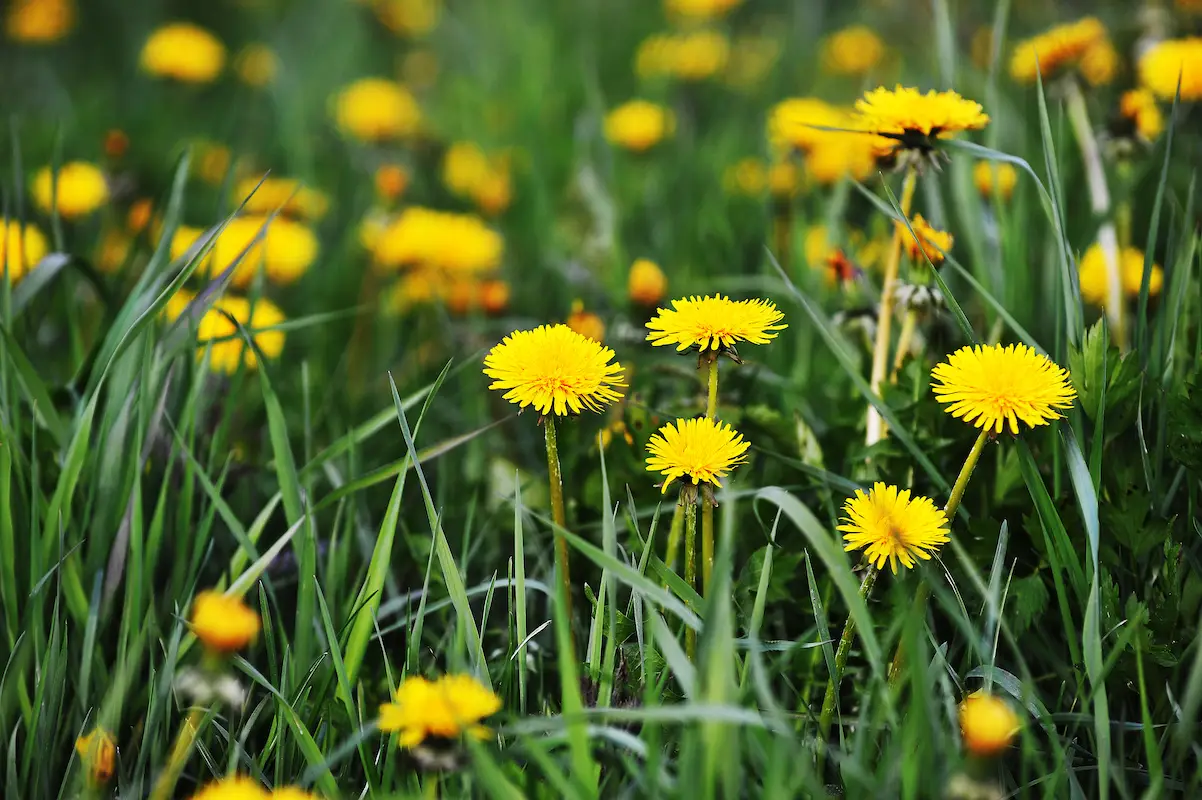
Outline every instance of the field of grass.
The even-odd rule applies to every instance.
[[[1196,199],[1202,60],[1202,4],[1194,0],[806,0],[219,0],[213,2],[0,0],[0,596],[0,798],[721,797],[1141,798],[1202,796],[1202,308]],[[585,407],[515,404],[545,390]],[[666,426],[710,433],[677,447]],[[525,346],[511,334],[565,322]],[[715,295],[764,303],[680,303]],[[520,387],[492,387],[508,364]],[[1007,418],[984,429],[972,409]]]

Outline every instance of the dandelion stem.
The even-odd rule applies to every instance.
[[[918,313],[913,309],[909,309],[906,314],[901,332],[890,378],[890,383],[895,384],[898,379],[899,373],[909,353],[917,329]]]
[[[819,773],[824,759],[826,741],[836,710],[839,688],[846,666],[855,632],[855,619],[849,613],[834,658],[834,672],[828,679],[819,721],[818,750]],[[875,564],[869,566],[863,577],[859,591],[861,599],[867,599],[872,590],[879,572]]]
[[[718,358],[716,353],[707,356],[707,370],[708,392],[706,417],[712,419],[716,417],[718,393]]]
[[[874,347],[870,387],[873,393],[879,398],[887,372],[893,310],[902,246],[903,227],[895,226],[891,247],[882,287],[882,294]],[[872,446],[885,437],[884,421],[875,407],[870,404],[867,417],[866,445]],[[908,218],[914,195],[917,177],[916,169],[912,166],[906,171],[900,204],[901,214]]]
[[[150,796],[150,800],[168,800],[173,796],[174,790],[196,739],[201,724],[206,716],[207,709],[194,706],[181,724],[169,756],[167,764],[157,780]]]
[[[671,569],[675,569],[675,560],[678,552],[683,529],[684,516],[682,510],[683,501],[680,501],[675,505],[668,537],[665,565]]]
[[[689,491],[693,488],[685,484],[682,488],[682,498],[684,502],[685,552],[685,582],[691,589],[696,587],[696,540],[697,508],[696,497]],[[696,650],[696,633],[690,626],[686,631],[686,651],[689,658],[694,658]]]
[[[702,502],[702,596],[707,597],[711,578],[715,548],[714,537],[714,504],[711,494],[707,492]],[[718,358],[716,352],[708,356],[708,395],[706,417],[712,419],[716,417],[718,393]]]
[[[562,476],[558,451],[555,419],[554,415],[546,415],[544,421],[550,493],[553,520],[559,529],[566,529],[566,518],[563,495]],[[561,588],[564,595],[568,618],[571,619],[571,592],[572,586],[569,569],[569,554],[567,542],[557,529],[554,533],[557,567]]]

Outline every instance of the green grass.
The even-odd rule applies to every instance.
[[[302,2],[230,4],[196,13],[233,48],[262,39],[278,51],[284,68],[274,87],[170,85],[137,72],[140,42],[169,15],[155,3],[89,3],[70,39],[50,46],[1,46],[0,216],[33,221],[55,245],[30,276],[0,286],[0,797],[149,797],[191,704],[176,684],[204,655],[186,620],[193,595],[212,586],[242,597],[263,619],[260,638],[224,667],[247,694],[242,708],[216,702],[203,715],[174,797],[232,771],[334,797],[944,797],[967,776],[989,797],[1192,797],[1202,791],[1198,728],[1202,704],[1202,309],[1194,167],[1201,144],[1187,97],[1163,105],[1167,132],[1122,168],[1105,156],[1114,209],[1099,219],[1083,200],[1085,171],[1058,79],[1019,87],[1006,70],[1015,39],[1073,18],[1069,3],[822,3],[747,0],[718,25],[742,49],[752,33],[782,45],[775,66],[750,88],[640,80],[631,69],[638,42],[668,25],[658,2],[452,2],[424,41],[394,38],[362,5]],[[832,187],[808,186],[788,204],[724,192],[723,171],[744,157],[765,155],[764,117],[777,100],[806,94],[849,105],[863,88],[896,83],[956,90],[987,105],[989,129],[945,144],[950,163],[921,175],[914,209],[957,238],[931,285],[946,308],[922,324],[923,347],[878,398],[869,387],[870,343],[846,317],[880,300],[880,269],[866,269],[853,287],[830,286],[803,252],[809,225],[827,223],[833,242],[890,236],[902,177],[887,171]],[[718,414],[751,441],[750,459],[717,491],[715,567],[709,592],[687,585],[682,558],[665,563],[676,497],[644,469],[646,441],[662,423],[705,412],[705,385],[694,357],[644,343],[646,312],[626,300],[626,271],[635,257],[651,257],[668,273],[670,298],[719,292],[774,300],[789,326],[769,345],[741,347],[743,366],[722,362]],[[940,556],[859,592],[864,563],[836,534],[844,500],[879,479],[945,503],[976,431],[946,414],[929,390],[931,366],[969,342],[1025,342],[1069,369],[1080,399],[1059,423],[987,443]],[[457,313],[437,303],[395,314],[359,240],[358,224],[374,208],[373,168],[395,160],[411,172],[405,202],[468,212],[440,183],[442,147],[463,138],[513,152],[514,203],[489,223],[505,237],[506,311]],[[220,140],[257,175],[297,177],[328,193],[318,262],[292,286],[250,286],[285,311],[283,356],[265,356],[259,331],[238,323],[229,337],[259,348],[259,368],[212,372],[195,334],[232,277],[198,272],[211,241],[173,259],[169,237],[183,223],[218,233],[243,200],[198,178],[196,140]],[[630,385],[615,407],[558,423],[567,524],[552,522],[541,426],[487,388],[482,355],[511,331],[565,319],[576,297],[602,318]],[[503,700],[487,738],[454,743],[450,769],[434,772],[377,726],[378,707],[407,676],[470,672]],[[423,47],[438,56],[440,75],[418,94],[430,131],[421,143],[365,146],[343,140],[330,122],[326,97],[356,77],[393,74],[401,57]],[[1133,247],[1146,251],[1144,277],[1128,306],[1126,343],[1080,298],[1076,262],[1121,202],[1130,208]],[[78,222],[36,208],[29,187],[36,169],[78,158],[106,164],[115,192],[109,206]],[[1010,699],[1024,726],[1004,755],[983,761],[964,752],[956,710],[962,698],[980,688]],[[602,133],[604,111],[636,96],[670,105],[678,134],[641,156],[609,146]],[[866,78],[831,77],[819,68],[818,40],[852,22],[873,26],[891,47],[888,61]],[[101,268],[97,246],[141,196],[155,201],[163,236],[137,238],[119,271]],[[96,725],[113,732],[119,752],[111,781],[93,787],[73,744]],[[818,740],[821,703],[846,621],[856,627],[829,737]],[[1020,182],[1011,199],[979,197],[970,170],[979,159],[1015,165]],[[1086,93],[1091,125],[1106,128],[1136,73],[1130,61],[1115,83]],[[1125,56],[1140,34],[1130,3],[1093,3]],[[571,602],[556,588],[554,539],[571,548]],[[870,403],[888,424],[889,438],[866,449],[863,423]],[[111,127],[129,133],[130,151],[106,162],[101,143]],[[987,24],[1000,53],[978,65],[969,42]],[[182,288],[197,296],[174,324],[160,313]],[[632,438],[598,448],[597,433],[621,420]],[[784,223],[793,246],[777,253],[773,223]],[[1169,17],[1183,36],[1197,19]]]

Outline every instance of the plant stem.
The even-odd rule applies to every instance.
[[[718,355],[714,353],[707,357],[707,375],[708,391],[706,417],[713,420],[716,416],[718,393]]]
[[[902,247],[903,228],[895,226],[890,252],[883,281],[881,301],[874,346],[870,388],[879,399],[887,371],[894,301]],[[871,446],[884,438],[886,432],[883,420],[874,406],[869,405],[867,418],[866,445]],[[908,218],[916,185],[916,169],[910,166],[906,173],[903,185],[900,207],[902,215]]]
[[[670,569],[675,569],[675,561],[679,548],[680,541],[683,529],[684,516],[682,510],[682,501],[678,500],[674,508],[673,515],[669,531],[665,564]]]
[[[173,795],[175,787],[186,763],[207,710],[200,707],[193,707],[181,725],[169,756],[167,764],[155,784],[149,800],[169,800]]]
[[[908,355],[917,328],[918,314],[914,309],[908,309],[906,315],[901,332],[890,378],[890,383],[895,384],[898,379],[899,373]]]
[[[819,745],[818,758],[820,772],[824,754],[823,747],[827,738],[836,710],[839,688],[846,666],[855,632],[855,618],[848,614],[834,659],[834,673],[829,676],[819,720],[818,741]],[[874,565],[870,565],[863,577],[859,591],[859,596],[866,601],[871,592],[880,570]]]
[[[691,589],[696,587],[696,538],[697,506],[695,496],[690,494],[686,495],[687,489],[682,486],[682,496],[685,500],[684,511],[685,543],[685,582]],[[696,650],[696,632],[689,626],[686,630],[686,651],[689,658],[694,658]]]
[[[702,596],[707,597],[712,573],[715,548],[714,537],[714,504],[711,493],[706,492],[702,501]],[[708,395],[706,417],[714,420],[716,416],[718,393],[718,361],[717,352],[708,357]]]
[[[544,423],[552,516],[554,523],[561,529],[566,529],[566,518],[563,495],[562,476],[558,451],[555,418],[552,414],[544,417]],[[569,554],[567,542],[557,529],[554,533],[557,567],[569,620],[571,616],[571,604],[572,586],[569,568]]]

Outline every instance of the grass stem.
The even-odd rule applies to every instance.
[[[155,784],[149,800],[167,800],[174,796],[174,790],[194,744],[201,724],[207,712],[205,708],[193,707],[180,726],[166,765]]]

